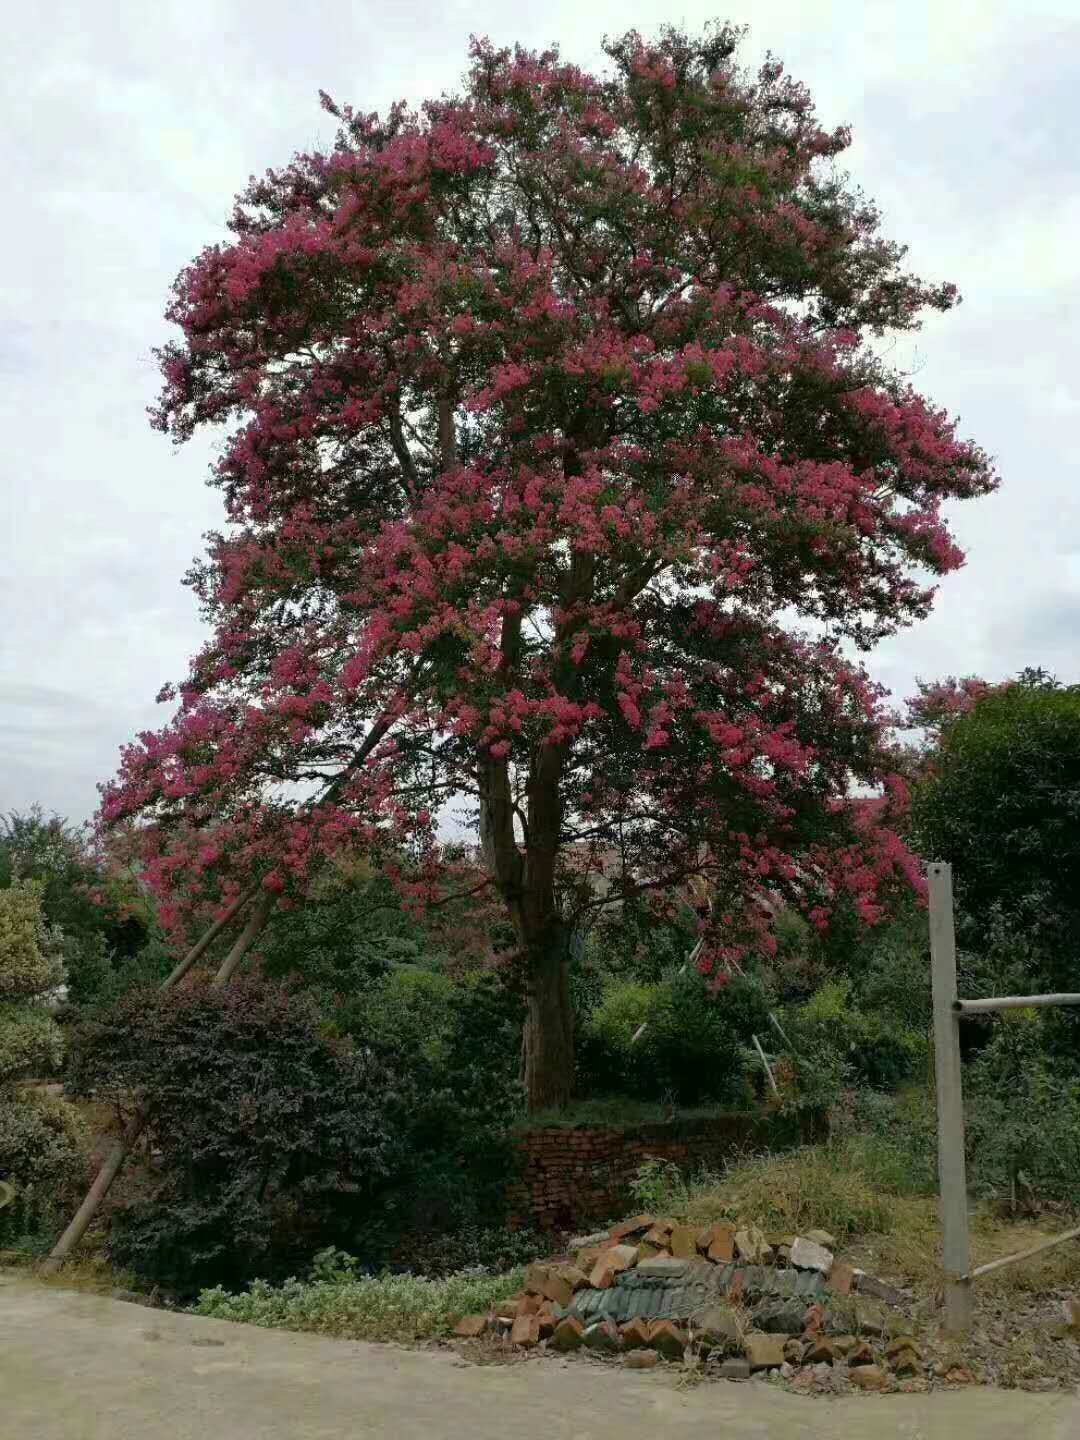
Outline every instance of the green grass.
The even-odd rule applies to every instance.
[[[347,1338],[408,1343],[445,1336],[463,1315],[488,1311],[505,1298],[521,1290],[524,1272],[517,1268],[500,1275],[457,1274],[440,1279],[427,1279],[408,1275],[360,1276],[303,1281],[289,1280],[277,1288],[259,1280],[244,1294],[229,1294],[220,1288],[203,1291],[194,1309],[196,1314],[275,1328],[313,1332]]]

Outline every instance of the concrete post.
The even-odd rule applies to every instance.
[[[961,1060],[959,1040],[959,1017],[953,1007],[957,996],[955,944],[951,865],[934,861],[928,865],[929,921],[931,946],[940,1186],[945,1282],[945,1328],[957,1334],[970,1330],[973,1310],[971,1284],[967,1278],[970,1268]]]

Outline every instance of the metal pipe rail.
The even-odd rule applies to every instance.
[[[1071,993],[1022,996],[992,997],[972,1000],[954,999],[952,1008],[961,1018],[1003,1010],[1034,1007],[1061,1006],[1080,1005],[1080,994]]]

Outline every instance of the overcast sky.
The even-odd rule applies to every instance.
[[[1080,504],[1076,461],[1080,398],[1074,343],[1080,319],[1080,2],[764,0],[662,5],[653,0],[535,0],[518,21],[507,3],[307,3],[303,0],[84,0],[78,4],[19,5],[7,16],[0,60],[0,133],[8,217],[0,232],[0,534],[0,812],[37,802],[79,820],[89,814],[126,738],[166,716],[152,699],[164,680],[180,678],[201,634],[193,602],[179,579],[219,514],[218,495],[203,485],[210,449],[199,441],[177,451],[145,421],[157,385],[151,351],[167,334],[162,312],[173,276],[205,244],[215,240],[245,178],[331,136],[334,122],[318,108],[318,88],[366,110],[452,88],[464,68],[469,33],[536,46],[557,40],[568,58],[595,65],[601,36],[678,19],[696,27],[713,15],[752,22],[749,54],[771,49],[813,90],[824,124],[852,123],[851,171],[884,210],[887,234],[910,244],[913,269],[960,284],[966,302],[897,352],[923,388],[995,456],[1006,482],[998,496],[957,509],[955,524],[970,561],[943,586],[934,618],[878,650],[870,666],[897,695],[910,694],[915,677],[978,672],[994,679],[1034,663],[1080,680]]]

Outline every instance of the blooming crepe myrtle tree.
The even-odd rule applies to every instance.
[[[159,352],[165,385],[154,422],[180,442],[212,423],[228,429],[214,473],[229,521],[189,576],[213,632],[182,687],[174,720],[130,746],[102,804],[106,824],[132,826],[169,926],[230,906],[253,885],[295,904],[321,860],[346,846],[415,856],[401,883],[421,902],[446,892],[431,818],[450,796],[473,796],[490,888],[512,925],[527,987],[526,1081],[533,1108],[567,1101],[574,1068],[567,970],[573,930],[604,897],[583,881],[582,854],[619,851],[618,894],[704,877],[717,899],[703,922],[702,968],[720,977],[768,936],[764,895],[799,904],[821,925],[842,894],[872,923],[887,885],[918,881],[914,864],[888,823],[904,802],[889,759],[881,695],[848,656],[928,612],[933,580],[962,562],[940,513],[943,501],[985,494],[995,483],[987,458],[879,358],[869,341],[957,298],[902,272],[903,249],[879,237],[877,213],[834,167],[849,133],[819,128],[807,92],[770,59],[754,76],[738,67],[736,30],[609,41],[607,73],[592,76],[558,57],[474,43],[462,93],[378,117],[322,101],[341,123],[335,145],[251,182],[233,212],[229,242],[209,247],[178,279],[168,314],[182,336]],[[301,808],[287,802],[304,785],[327,786]],[[853,785],[882,796],[870,806],[849,801]]]

